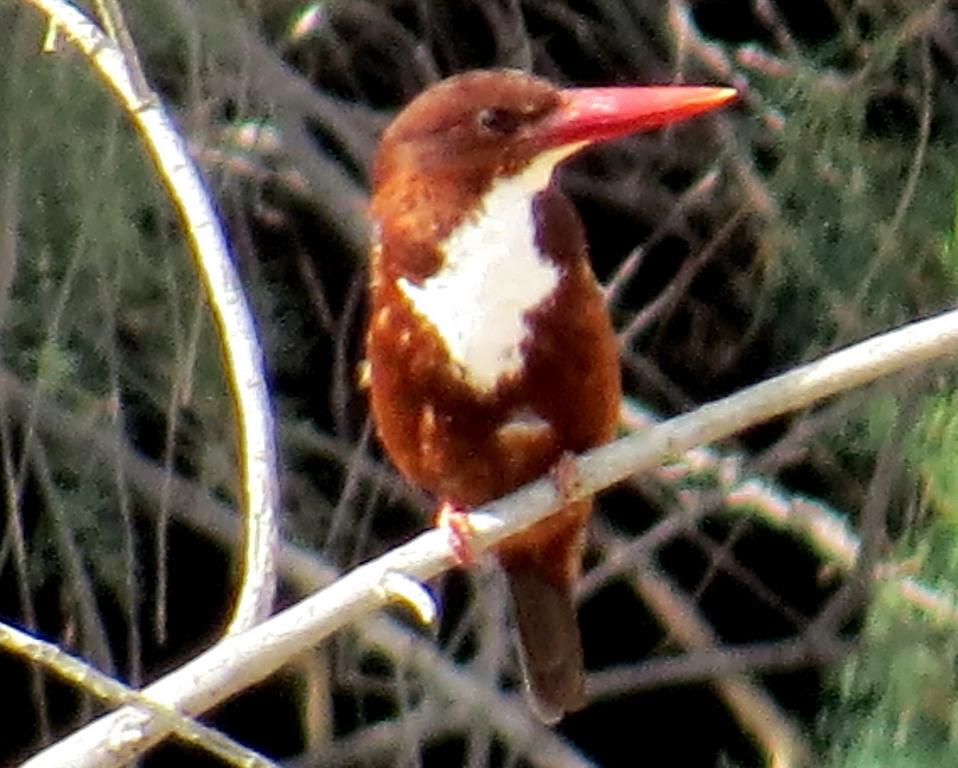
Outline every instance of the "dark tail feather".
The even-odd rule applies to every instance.
[[[552,583],[534,568],[512,565],[506,571],[515,609],[524,679],[530,703],[537,716],[546,724],[558,722],[565,713],[579,709],[584,705],[584,672],[581,643],[575,608],[570,586],[560,587]]]

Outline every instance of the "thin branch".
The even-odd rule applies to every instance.
[[[684,533],[685,538],[699,546],[708,556],[709,565],[693,596],[697,601],[719,573],[723,573],[735,579],[737,583],[750,591],[757,601],[774,610],[786,621],[794,627],[799,628],[806,626],[808,622],[808,617],[769,587],[751,570],[738,562],[734,555],[734,546],[741,537],[754,528],[754,521],[748,517],[736,518],[725,540],[720,545],[706,534],[694,527]]]
[[[38,631],[37,616],[30,584],[26,542],[23,519],[22,484],[18,483],[10,449],[13,442],[8,421],[8,414],[4,404],[0,401],[0,464],[2,464],[4,495],[7,511],[4,539],[10,542],[13,558],[13,569],[23,622],[30,631]],[[38,667],[30,666],[30,686],[34,704],[38,735],[43,742],[48,741],[52,733],[51,728],[44,675]]]
[[[143,683],[143,671],[141,631],[142,590],[140,583],[140,566],[142,561],[128,485],[121,463],[115,462],[113,466],[113,483],[120,520],[121,538],[121,553],[124,574],[122,591],[127,627],[127,678],[135,688]],[[117,440],[125,431],[125,416],[123,408],[119,369],[119,352],[117,346],[117,328],[115,319],[118,315],[117,300],[123,267],[121,262],[112,265],[113,275],[107,274],[107,262],[100,260],[97,265],[100,273],[98,282],[104,314],[108,320],[103,324],[104,344],[106,354],[109,401],[113,404],[111,418],[117,428],[112,432]]]
[[[201,290],[193,288],[194,294],[193,306],[188,329],[184,329],[180,316],[179,304],[175,300],[170,302],[172,317],[175,366],[166,408],[164,444],[164,464],[168,478],[172,478],[177,431],[180,423],[180,414],[183,404],[188,402],[193,384],[192,375],[198,352],[200,331],[203,327],[204,304]],[[168,636],[167,609],[169,579],[168,544],[170,511],[169,484],[169,479],[165,484],[155,520],[155,537],[154,550],[156,561],[156,576],[153,623],[156,640],[161,645],[165,644]],[[180,289],[175,280],[175,273],[168,262],[166,274],[170,296],[178,296]]]
[[[745,675],[756,667],[746,665],[733,672],[717,673],[720,664],[704,664],[720,697],[744,729],[758,740],[773,766],[793,766],[809,754],[809,749],[798,730],[775,703],[772,698],[749,680]],[[701,652],[716,648],[719,639],[700,615],[693,601],[685,596],[675,583],[648,560],[635,568],[631,582],[635,590],[665,622],[671,635],[684,647]],[[808,663],[809,652],[807,646],[797,659],[792,659],[780,649],[769,660],[774,664],[787,660],[800,663]],[[756,661],[753,655],[745,661]]]
[[[288,450],[309,452],[335,459],[344,465],[354,466],[367,481],[385,489],[393,500],[397,499],[426,514],[434,507],[434,502],[422,491],[413,487],[402,479],[395,470],[369,455],[356,453],[354,444],[318,431],[310,424],[302,423],[288,426],[281,435],[283,447]]]
[[[749,673],[783,671],[839,662],[855,649],[854,643],[837,639],[818,641],[803,636],[791,639],[718,647],[703,648],[683,655],[649,659],[636,664],[610,668],[589,674],[588,683],[590,699],[598,701],[670,685],[700,684]]]
[[[910,432],[900,425],[913,423],[915,406],[913,400],[905,408],[905,412],[898,415],[896,423],[892,425],[888,436],[881,447],[860,517],[861,535],[854,566],[840,589],[833,595],[808,629],[809,635],[815,637],[838,634],[848,619],[850,613],[858,608],[869,594],[879,568],[881,551],[887,541],[887,515],[893,487],[899,476],[903,444]]]
[[[758,20],[762,22],[767,30],[771,33],[777,45],[790,57],[798,57],[800,53],[799,47],[790,33],[787,24],[782,18],[774,4],[769,0],[753,0],[752,4],[753,12]]]
[[[45,450],[35,445],[31,454],[31,463],[36,479],[45,514],[49,515],[65,575],[70,591],[72,608],[78,617],[80,628],[80,642],[96,665],[110,676],[116,672],[105,624],[97,607],[95,588],[84,562],[82,554],[53,476]]]
[[[924,39],[920,47],[921,68],[922,72],[921,107],[918,135],[909,171],[890,222],[881,227],[877,255],[871,261],[868,270],[861,281],[855,296],[856,303],[863,303],[875,278],[885,270],[889,260],[896,257],[898,250],[895,246],[900,228],[907,212],[914,199],[925,161],[930,137],[933,106],[932,94],[933,76],[928,40]]]
[[[325,768],[335,768],[339,766],[408,764],[397,760],[399,751],[412,733],[420,744],[427,744],[431,741],[454,736],[466,727],[475,726],[465,708],[440,706],[435,701],[428,701],[415,709],[404,711],[398,718],[378,722],[360,729],[329,746],[293,763],[289,768],[311,768],[316,765]]]
[[[121,683],[61,650],[56,645],[41,640],[0,621],[0,647],[44,667],[64,679],[110,703],[117,704],[132,704],[143,708],[186,742],[199,746],[229,763],[246,768],[280,768],[277,764],[216,731],[192,720],[171,709],[164,708]]]
[[[342,311],[336,323],[336,328],[333,338],[333,348],[332,373],[329,396],[330,400],[329,405],[337,437],[345,439],[352,435],[349,418],[349,404],[356,391],[357,375],[349,357],[350,340],[355,338],[360,324],[362,301],[366,293],[365,271],[359,270],[350,283]]]
[[[720,178],[720,172],[716,167],[706,172],[678,198],[667,214],[648,238],[642,244],[635,247],[621,263],[604,287],[604,291],[607,305],[613,307],[618,303],[622,293],[641,265],[645,256],[653,246],[674,230],[681,219],[684,223],[691,208],[703,199],[712,194]]]
[[[237,416],[247,529],[244,576],[229,631],[238,631],[255,623],[270,612],[276,588],[275,553],[278,543],[276,508],[278,497],[273,423],[255,326],[226,246],[225,237],[200,174],[189,157],[184,142],[160,101],[152,92],[141,93],[122,49],[85,15],[64,0],[26,0],[56,22],[84,54],[116,96],[140,134],[181,217],[214,317],[225,360],[225,369]]]
[[[643,332],[649,325],[675,305],[685,293],[695,278],[708,263],[714,259],[720,247],[724,245],[746,217],[748,209],[742,205],[729,219],[725,224],[693,258],[687,260],[675,276],[656,297],[638,312],[618,335],[619,344],[624,347],[631,345],[637,336]]]
[[[96,5],[102,26],[108,35],[118,46],[122,50],[131,79],[136,92],[142,100],[150,99],[150,90],[141,66],[137,49],[130,33],[121,7],[118,0],[96,0]]]

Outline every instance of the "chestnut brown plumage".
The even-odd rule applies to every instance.
[[[566,452],[581,452],[612,439],[621,395],[617,345],[602,293],[589,265],[583,227],[573,206],[551,181],[556,164],[590,143],[662,125],[716,107],[735,95],[730,89],[688,87],[560,89],[543,80],[516,71],[478,71],[455,76],[428,89],[405,108],[383,134],[375,163],[372,210],[376,231],[371,268],[371,310],[366,342],[372,411],[381,443],[401,474],[448,505],[465,510],[490,501],[551,470]],[[584,671],[573,598],[591,500],[570,503],[556,514],[499,545],[495,551],[506,572],[515,608],[525,680],[533,709],[543,721],[552,722],[584,704]]]

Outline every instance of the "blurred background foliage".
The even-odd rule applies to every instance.
[[[427,525],[431,502],[400,482],[378,454],[354,374],[361,352],[368,171],[378,133],[401,104],[442,76],[473,67],[516,66],[571,85],[682,81],[735,85],[743,95],[736,109],[674,130],[633,138],[587,153],[561,173],[588,227],[596,272],[611,286],[628,396],[664,415],[681,412],[845,344],[953,305],[958,272],[958,10],[933,0],[351,0],[310,3],[294,0],[127,0],[123,5],[147,75],[174,110],[225,220],[265,346],[281,432],[284,535],[342,569],[383,551]],[[955,761],[958,405],[953,365],[921,369],[757,429],[710,454],[717,464],[639,479],[603,496],[588,561],[595,577],[583,590],[582,623],[594,703],[558,727],[579,764],[715,765],[937,766]],[[216,637],[231,606],[236,550],[197,520],[192,501],[142,476],[141,460],[210,499],[236,506],[234,434],[215,335],[172,207],[129,123],[81,57],[64,41],[43,55],[44,20],[23,0],[0,3],[0,44],[9,53],[0,75],[0,440],[6,524],[0,556],[0,616],[27,626],[136,683],[151,679]],[[220,709],[214,722],[256,748],[303,765],[526,765],[542,759],[401,654],[372,650],[359,633],[341,639],[296,670]],[[442,661],[493,692],[515,685],[502,586],[494,572],[481,568],[435,585],[445,610],[437,635]],[[89,718],[95,706],[77,693],[3,657],[0,672],[15,710],[0,735],[0,763],[21,757]],[[848,540],[876,564],[867,600],[843,601],[843,571],[857,578]],[[769,490],[742,506],[726,484],[729,464]],[[145,764],[214,763],[167,745]],[[776,519],[776,502],[808,512]],[[410,642],[431,642],[430,634],[409,626]],[[890,449],[896,459],[879,472],[877,456]],[[288,578],[283,601],[300,591]]]

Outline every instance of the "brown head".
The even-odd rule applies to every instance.
[[[440,241],[466,216],[473,212],[496,179],[508,178],[531,169],[528,179],[530,198],[546,186],[557,163],[594,142],[660,127],[717,107],[735,96],[733,88],[667,86],[561,89],[540,78],[515,70],[483,70],[456,75],[426,90],[405,107],[382,136],[375,162],[372,209],[376,221],[408,239]]]

